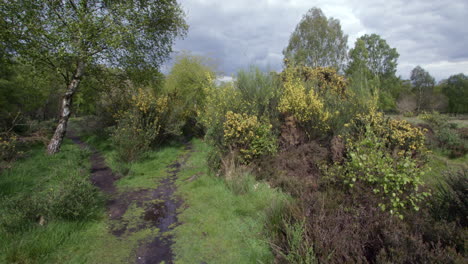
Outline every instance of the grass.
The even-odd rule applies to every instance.
[[[144,159],[138,162],[135,162],[129,165],[130,169],[128,175],[117,182],[117,186],[120,188],[156,188],[159,181],[167,175],[167,166],[174,162],[182,152],[182,146],[178,145],[169,145],[163,147],[156,151],[152,151],[146,154]]]
[[[89,228],[99,219],[103,211],[97,210],[97,216],[85,221],[77,221],[62,219],[53,215],[49,217],[48,208],[54,202],[47,199],[64,182],[73,177],[89,177],[85,172],[89,171],[88,152],[80,149],[66,140],[59,154],[52,156],[46,156],[44,146],[35,146],[26,152],[26,157],[16,162],[12,168],[4,171],[0,176],[0,235],[3,239],[0,239],[0,263],[61,263],[61,261],[54,261],[67,244],[75,244],[82,241],[79,233]],[[45,216],[47,224],[43,226],[38,225],[36,217]],[[92,211],[97,208],[87,208]]]
[[[159,231],[156,227],[147,226],[136,232],[126,232],[119,238],[110,233],[111,228],[127,224],[127,230],[133,227],[141,227],[144,204],[158,201],[147,200],[142,206],[132,202],[121,220],[108,220],[103,202],[88,209],[96,211],[92,216],[81,219],[69,219],[57,217],[48,217],[47,208],[57,200],[51,195],[71,178],[78,177],[88,182],[90,165],[89,160],[90,151],[81,149],[66,139],[59,154],[51,156],[46,155],[43,146],[33,146],[26,154],[24,158],[17,161],[12,168],[3,171],[0,177],[0,263],[128,263],[136,260],[136,250],[142,241],[155,237]],[[183,198],[185,205],[180,210],[179,220],[182,224],[178,226],[172,231],[175,237],[174,251],[177,263],[272,263],[273,257],[268,240],[268,233],[265,229],[267,218],[266,211],[274,204],[278,205],[290,198],[264,183],[256,182],[252,176],[248,176],[242,183],[245,190],[240,194],[222,179],[209,174],[206,159],[209,148],[202,140],[192,140],[193,148],[186,163],[181,168],[176,183],[178,187],[177,194]],[[111,168],[118,171],[128,170],[116,183],[119,193],[156,188],[160,180],[167,176],[167,167],[189,151],[180,144],[170,144],[148,153],[140,161],[129,164],[120,164],[115,158],[115,152],[108,140],[94,136],[88,136],[85,141],[102,152]],[[41,215],[47,215],[45,225],[39,225],[38,220]],[[44,200],[43,197],[52,197]]]
[[[468,127],[468,116],[466,115],[459,115],[455,116],[447,116],[448,120],[448,123],[457,124],[455,125],[459,128],[463,128]],[[418,116],[408,117],[406,117],[402,115],[391,114],[387,114],[387,116],[388,116],[395,119],[405,120],[409,122],[410,123],[417,125],[418,124],[422,124],[427,123]]]
[[[12,168],[3,172],[0,177],[0,245],[0,263],[128,263],[136,260],[135,251],[140,241],[156,235],[159,230],[149,227],[130,235],[124,234],[122,238],[116,237],[109,232],[110,227],[118,224],[106,218],[105,209],[103,203],[97,210],[96,216],[90,219],[71,220],[61,219],[46,219],[46,225],[39,225],[35,215],[28,217],[27,213],[31,210],[25,203],[17,202],[29,197],[28,201],[39,201],[71,177],[83,177],[89,181],[89,151],[79,149],[77,146],[66,140],[60,153],[53,156],[45,155],[44,146],[36,146],[26,153],[26,157],[16,162]],[[132,204],[123,217],[122,222],[126,222],[130,228],[137,224],[143,211]],[[163,156],[167,160],[175,160],[177,154],[173,153],[178,149],[174,147],[155,152],[155,157]],[[134,188],[146,181],[137,177],[133,179],[124,179],[128,186]],[[149,168],[151,163],[158,162],[151,159],[135,165],[136,172],[140,172],[140,166]],[[46,214],[40,211],[48,206],[39,204],[39,214]],[[152,175],[161,171],[162,163],[157,171],[153,171]],[[105,142],[95,141],[104,146]],[[105,153],[112,154],[110,149]],[[17,210],[7,210],[13,207]]]
[[[442,179],[443,181],[444,172],[449,170],[453,170],[468,169],[468,154],[463,157],[452,159],[449,158],[440,151],[435,151],[429,155],[429,162],[427,166],[431,169],[426,173],[426,174],[423,180],[431,186],[436,186]]]
[[[267,220],[266,210],[277,200],[284,201],[288,199],[285,195],[263,183],[255,183],[246,194],[237,195],[228,187],[223,179],[210,175],[206,165],[206,158],[209,148],[205,143],[199,140],[193,140],[194,151],[180,173],[178,183],[179,193],[185,201],[187,208],[182,211],[178,219],[183,223],[174,230],[175,238],[174,251],[176,255],[176,263],[273,263],[273,256],[268,241],[267,232],[264,227]]]

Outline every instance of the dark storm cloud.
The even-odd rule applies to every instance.
[[[180,0],[181,5],[187,13],[187,22],[191,25],[186,39],[177,41],[175,51],[187,50],[198,55],[209,56],[218,62],[219,70],[228,75],[234,74],[239,69],[254,64],[264,69],[280,70],[282,66],[282,50],[286,47],[290,34],[307,10],[314,6],[320,7],[327,17],[333,17],[340,20],[343,31],[349,35],[349,46],[352,47],[356,38],[364,34],[376,33],[382,36],[392,47],[396,47],[400,55],[398,73],[407,78],[412,68],[420,64],[438,79],[445,78],[452,74],[460,72],[468,73],[468,10],[468,5],[465,0],[439,1],[428,0],[424,1],[385,0],[359,1],[332,0],[324,1],[246,0],[228,1],[206,0]]]

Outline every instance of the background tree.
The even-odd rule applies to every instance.
[[[354,48],[350,50],[349,55],[350,60],[348,66],[346,70],[346,74],[351,81],[351,89],[355,92],[362,95],[370,96],[371,90],[371,86],[370,84],[375,82],[370,82],[372,75],[370,70],[368,67],[367,62],[369,58],[369,54],[367,49],[365,46],[365,42],[361,39],[357,39]]]
[[[456,113],[468,113],[468,76],[461,73],[459,74],[450,76],[447,80],[443,82],[442,88],[442,92],[448,97],[449,103],[448,108],[449,106],[449,112]]]
[[[435,79],[426,71],[418,65],[412,70],[410,79],[413,89],[417,95],[417,111],[419,112],[422,108],[427,106],[427,102],[433,91],[435,83]]]
[[[208,96],[206,87],[210,85],[211,81],[215,79],[214,66],[212,61],[206,58],[189,54],[184,52],[176,57],[175,63],[166,79],[163,89],[164,93],[168,95],[169,101],[171,105],[170,116],[170,121],[164,129],[166,134],[173,135],[177,135],[183,132],[188,135],[200,134],[201,129],[197,124],[197,118],[205,106],[206,97]]]
[[[355,43],[355,47],[350,50],[349,55],[349,62],[346,71],[347,75],[355,82],[365,85],[371,80],[377,80],[379,92],[379,105],[384,110],[392,110],[395,106],[395,100],[397,99],[402,87],[400,80],[396,77],[397,61],[399,55],[396,49],[389,46],[386,41],[376,34],[367,35],[367,34],[357,39]]]
[[[355,44],[364,45],[365,49],[367,52],[366,64],[368,68],[374,75],[383,76],[394,76],[396,72],[397,68],[397,60],[399,55],[396,49],[391,47],[387,44],[386,40],[382,39],[379,35],[375,34],[366,35],[360,37]],[[350,65],[352,65],[353,61],[357,56],[354,56],[350,58],[351,60]],[[358,56],[358,51],[354,51],[354,52]],[[353,51],[353,49],[350,51],[350,55]],[[358,50],[362,52],[362,48]]]
[[[169,56],[174,39],[186,33],[187,26],[183,18],[184,14],[176,0],[159,1],[153,0],[129,1],[117,1],[79,0],[59,1],[3,0],[0,9],[1,24],[3,34],[8,36],[7,42],[11,53],[18,54],[32,61],[37,65],[41,64],[49,67],[61,75],[67,86],[66,91],[63,97],[59,123],[46,151],[50,154],[58,152],[63,139],[71,112],[72,100],[86,71],[88,66],[97,63],[119,66],[125,68],[142,68],[148,66],[157,67]]]
[[[296,27],[290,38],[289,43],[283,53],[286,59],[291,62],[311,67],[333,67],[338,70],[342,70],[347,54],[347,42],[348,36],[344,34],[341,28],[339,20],[332,18],[327,18],[320,9],[314,7],[307,12]]]

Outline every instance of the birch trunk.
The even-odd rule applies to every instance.
[[[47,153],[51,155],[59,152],[63,139],[65,135],[69,118],[71,114],[72,99],[79,86],[84,70],[85,66],[83,62],[79,62],[75,73],[71,81],[67,86],[67,90],[65,94],[62,99],[62,103],[60,117],[58,125],[55,131],[53,136],[50,141],[47,148]]]

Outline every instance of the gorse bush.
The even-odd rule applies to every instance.
[[[386,142],[377,137],[372,131],[367,131],[365,136],[361,139],[355,142],[351,140],[347,141],[347,146],[349,159],[345,163],[342,168],[344,183],[351,187],[357,184],[363,184],[371,188],[375,195],[380,197],[379,207],[383,210],[387,210],[392,214],[402,217],[401,211],[406,208],[412,208],[419,211],[419,204],[427,194],[418,190],[422,184],[421,178],[425,172],[419,166],[417,160],[412,159],[411,154],[400,154],[396,157],[389,153],[385,146]]]
[[[248,163],[254,159],[264,155],[272,154],[276,152],[276,140],[271,131],[272,125],[265,121],[261,121],[255,116],[250,116],[246,114],[236,114],[229,110],[226,114],[226,120],[224,124],[224,145],[231,151],[238,151],[240,155],[240,158],[243,163]]]
[[[396,120],[388,118],[385,118],[382,112],[378,112],[375,108],[371,108],[369,113],[365,114],[357,114],[350,124],[347,125],[351,127],[350,135],[364,135],[367,131],[371,131],[384,140],[385,140],[385,147],[391,152],[395,154],[402,155],[406,153],[410,153],[414,155],[420,154],[424,154],[426,150],[424,143],[425,143],[425,136],[424,134],[425,130],[414,126],[404,120]]]
[[[448,126],[448,117],[435,111],[431,113],[423,113],[419,115],[420,118],[428,123],[431,127],[432,128],[437,130],[445,127]]]
[[[283,73],[283,81],[284,89],[278,106],[278,110],[285,115],[292,115],[300,123],[310,123],[313,131],[327,131],[329,128],[327,122],[330,117],[330,113],[324,108],[324,103],[317,93],[314,89],[308,89],[302,80],[298,77],[294,75],[293,69],[287,68]]]
[[[319,136],[327,135],[331,133],[336,135],[347,128],[343,126],[348,122],[358,113],[362,113],[367,112],[372,105],[373,97],[366,95],[370,93],[355,93],[347,88],[347,81],[333,69],[321,67],[313,68],[302,66],[288,66],[281,74],[281,79],[283,83],[283,88],[278,106],[278,110],[285,116],[293,116],[294,118],[309,136],[309,139],[313,139]]]
[[[240,102],[240,92],[230,83],[217,87],[213,84],[209,86],[205,87],[208,95],[206,99],[206,104],[204,109],[198,115],[199,122],[205,127],[206,131],[205,138],[213,145],[219,148],[221,148],[223,144],[223,137],[224,133],[223,126],[228,111],[241,112],[245,109]]]
[[[412,126],[404,121],[384,119],[382,114],[378,112],[372,112],[367,115],[358,115],[352,122],[356,133],[347,138],[346,145],[348,158],[343,165],[338,165],[338,173],[343,179],[345,184],[352,188],[356,185],[362,185],[370,189],[381,201],[377,204],[380,208],[398,216],[402,218],[401,212],[406,208],[412,208],[419,211],[419,203],[429,194],[420,190],[422,183],[421,177],[425,174],[422,160],[414,157],[424,154],[424,135],[422,130]]]
[[[237,157],[241,163],[246,164],[263,155],[273,154],[276,150],[276,141],[272,125],[269,120],[277,120],[277,113],[276,106],[278,99],[278,86],[273,75],[264,73],[255,68],[252,68],[248,71],[239,71],[238,78],[235,83],[226,83],[216,87],[213,82],[205,87],[206,98],[204,110],[198,114],[198,121],[205,127],[206,133],[205,137],[215,148],[210,156],[210,164],[214,167],[218,167],[222,158],[230,152],[238,152]]]
[[[120,114],[117,125],[112,133],[112,140],[115,146],[117,153],[119,159],[123,161],[128,162],[135,160],[147,150],[153,142],[157,140],[161,133],[161,128],[164,121],[164,116],[167,110],[168,104],[168,98],[163,96],[159,98],[155,98],[151,93],[140,89],[137,94],[132,97],[131,104],[131,108],[125,112]]]
[[[308,84],[309,88],[313,87],[319,95],[324,95],[326,93],[331,92],[344,98],[346,97],[347,91],[347,87],[348,83],[344,77],[338,74],[334,68],[326,67],[317,67],[313,68],[305,66],[300,66],[288,65],[288,67],[283,71],[282,76],[283,81],[285,81],[289,78],[288,75],[290,74]]]

